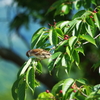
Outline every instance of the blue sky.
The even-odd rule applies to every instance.
[[[0,0],[0,47],[3,46],[9,48],[10,48],[10,46],[12,49],[13,50],[25,59],[27,60],[28,58],[26,56],[26,52],[28,49],[18,36],[16,35],[15,31],[10,32],[9,29],[9,22],[12,20],[16,13],[12,11],[13,10],[16,9],[16,4],[13,5],[15,6],[11,6],[12,0]],[[17,65],[16,65],[13,63],[9,61],[6,61],[1,58],[0,59],[0,93],[2,93],[6,91],[11,91],[11,87],[16,77],[17,73],[19,69],[18,69]],[[31,28],[28,30],[26,30],[25,27],[22,27],[21,29],[21,33],[25,36],[29,43],[30,43],[32,35],[37,29],[41,27],[38,23],[30,22],[29,27]],[[12,47],[11,46],[9,43],[9,39],[8,38],[10,33],[12,34],[11,37],[11,41],[13,46]],[[9,14],[9,18],[8,19],[7,12],[9,7],[12,7],[12,10],[10,10]]]

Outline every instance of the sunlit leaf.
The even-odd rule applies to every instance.
[[[34,47],[38,48],[39,45],[37,44],[42,41],[43,38],[42,38],[45,32],[43,31],[39,37],[38,38],[36,42]]]
[[[81,7],[82,1],[78,0],[76,1],[75,1],[74,5],[77,10]]]
[[[31,57],[23,66],[19,73],[19,76],[23,75],[23,73],[24,75],[26,71],[30,65],[32,61]]]
[[[54,15],[56,16],[57,15],[61,15],[68,14],[70,10],[68,5],[66,5],[62,4],[58,6],[56,10]]]
[[[63,12],[61,13],[68,14],[70,10],[70,7],[67,5],[62,5],[61,11]]]
[[[60,28],[55,28],[55,30],[60,37],[63,38],[64,33],[63,32]]]
[[[43,27],[39,29],[33,34],[31,41],[31,48],[34,48],[39,41],[41,37],[44,33],[44,31],[42,31],[46,28],[44,27]]]
[[[100,15],[98,15],[96,12],[94,15],[94,20],[96,23],[96,24],[100,31],[100,17],[99,19]]]
[[[80,38],[81,38],[88,41],[89,42],[95,45],[96,47],[96,44],[94,38],[90,37],[92,36],[86,35],[81,35]]]
[[[77,50],[75,51],[82,53],[84,56],[85,54],[84,53],[84,49],[82,47],[78,47],[74,49]]]
[[[66,51],[70,58],[71,58],[71,51],[69,47],[67,45],[66,50]]]
[[[65,56],[63,56],[62,59],[61,64],[62,62],[62,66],[67,67],[67,62]]]
[[[93,32],[90,25],[85,24],[85,28],[88,33],[92,38],[94,35],[92,32]]]
[[[53,34],[53,30],[51,28],[49,31],[49,39],[52,46],[53,44],[53,39],[52,41]]]
[[[43,34],[40,41],[39,40],[36,46],[38,49],[39,47],[43,48],[43,46],[47,44],[46,41],[48,41],[49,36],[47,35],[45,35]]]
[[[94,86],[93,89],[96,93],[97,91],[100,96],[100,84],[98,84]]]
[[[64,96],[66,92],[67,90],[68,92],[68,90],[74,81],[72,78],[69,78],[65,80],[62,87],[63,95]]]
[[[72,19],[74,19],[82,16],[86,11],[85,10],[81,10],[79,11],[74,15]]]
[[[73,29],[74,27],[75,29],[75,25],[76,25],[78,21],[79,20],[75,19],[71,21],[68,22],[70,23],[67,23],[65,28],[64,29],[64,33],[66,34],[70,33]]]
[[[69,45],[71,49],[75,44],[77,40],[77,37],[75,36],[71,36],[73,37],[69,38]]]
[[[55,98],[52,93],[49,93],[43,92],[39,94],[37,100],[55,100]]]
[[[52,41],[55,46],[58,44],[58,34],[56,30],[54,29],[53,28],[52,37]]]
[[[60,27],[62,29],[70,22],[68,21],[62,21],[57,23],[57,27]]]

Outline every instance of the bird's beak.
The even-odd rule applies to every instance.
[[[29,51],[27,51],[26,54],[27,57],[29,57],[29,53],[28,55]]]

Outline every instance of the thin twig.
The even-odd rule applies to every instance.
[[[98,35],[94,37],[94,39],[98,38],[100,35],[99,33]],[[90,42],[84,42],[83,45],[87,44],[88,43]]]
[[[87,97],[86,93],[85,95],[81,90],[80,92],[83,96]]]

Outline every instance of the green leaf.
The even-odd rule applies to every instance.
[[[42,64],[38,61],[36,68],[36,70],[40,73],[42,73]]]
[[[68,55],[70,58],[71,60],[71,51],[68,45],[66,48],[66,51]]]
[[[76,44],[77,38],[76,36],[71,36],[73,37],[69,38],[69,45],[71,49],[72,49],[75,44]]]
[[[60,55],[62,54],[58,55],[58,56],[54,62],[53,66],[56,66],[59,62],[61,59]]]
[[[43,92],[39,94],[37,99],[35,100],[55,100],[55,98],[52,93],[49,93]]]
[[[53,45],[53,39],[52,41],[53,34],[53,30],[51,28],[49,31],[49,40],[51,45]]]
[[[53,62],[51,61],[55,59],[62,54],[61,52],[57,52],[55,53],[50,57],[49,62]]]
[[[78,52],[74,50],[73,55],[72,55],[77,66],[79,67],[80,60]]]
[[[40,41],[41,43],[42,39],[42,38],[45,32],[43,31],[39,37],[38,38],[36,44],[35,45],[37,49],[39,47],[37,46]]]
[[[80,39],[81,38],[88,41],[89,42],[95,45],[96,47],[96,44],[94,38],[90,37],[92,36],[86,35],[80,35]]]
[[[84,49],[81,47],[77,47],[79,48],[75,48],[76,51],[82,53],[84,56],[85,54],[84,53]]]
[[[72,18],[73,19],[80,17],[87,11],[83,10],[80,10],[82,11],[78,11]]]
[[[69,21],[62,21],[60,23],[59,21],[56,25],[58,28],[59,26],[61,30],[62,29],[66,26],[67,23],[68,25]]]
[[[97,4],[96,0],[92,0],[93,1],[91,1],[93,5],[94,3],[95,7]]]
[[[87,80],[85,79],[77,79],[76,81],[80,83],[85,85],[86,83],[87,85]]]
[[[51,56],[49,60],[49,64],[48,66],[49,72],[50,70],[51,72],[54,67],[60,60],[61,59],[60,56],[62,53],[61,52],[57,52],[55,53]]]
[[[55,30],[57,33],[59,37],[63,39],[63,35],[64,35],[63,31],[59,28],[55,28]]]
[[[58,42],[57,32],[53,29],[52,31],[52,28],[49,32],[49,38],[51,45],[55,45],[56,46]]]
[[[17,100],[18,96],[17,98],[17,94],[19,82],[21,79],[20,77],[19,79],[18,79],[13,83],[12,90],[12,97],[15,99],[13,100]]]
[[[95,21],[97,26],[99,29],[100,31],[100,17],[99,19],[100,15],[96,13],[94,15],[94,21]]]
[[[47,14],[56,9],[61,3],[60,1],[57,1],[53,3],[48,10],[46,14]]]
[[[22,68],[19,72],[19,76],[21,76],[21,75],[25,74],[26,71],[30,65],[32,61],[31,57],[27,62],[24,63]]]
[[[70,23],[67,23],[65,29],[64,27],[64,32],[65,34],[69,34],[71,31],[72,33],[73,27],[74,29],[78,21],[79,20],[75,19],[71,21],[68,22]]]
[[[96,62],[95,64],[93,64],[92,68],[94,68],[94,70],[98,68],[99,66],[100,68],[100,61]],[[100,72],[99,71],[99,73],[100,73]]]
[[[58,44],[58,37],[56,36],[58,36],[56,31],[57,30],[53,29],[52,37],[52,41],[55,46]]]
[[[65,57],[64,54],[61,61],[62,65],[62,66],[67,67],[67,62]]]
[[[40,40],[42,36],[44,33],[44,31],[45,27],[43,27],[39,29],[33,34],[31,41],[31,48],[34,48]]]
[[[14,98],[14,100],[24,100],[25,99],[25,87],[26,87],[26,83],[25,83],[24,77],[25,78],[25,75],[18,77],[18,79],[14,83],[12,87],[12,96]],[[21,92],[23,91],[23,93],[22,94],[20,93],[20,90]],[[22,95],[22,97],[21,96]],[[20,95],[21,94],[21,95]],[[19,99],[18,99],[19,98]]]
[[[44,46],[44,45],[48,44],[45,42],[47,42],[49,37],[50,36],[46,35],[43,34],[40,41],[38,42],[36,47],[39,48],[39,47],[43,48]]]
[[[64,80],[61,81],[57,83],[57,84],[53,86],[51,93],[54,95],[56,95],[58,88],[62,86],[64,82]]]
[[[62,87],[63,95],[64,96],[74,81],[72,78],[69,78],[65,80]]]
[[[31,91],[34,93],[35,83],[35,71],[34,67],[32,67],[30,66],[27,71],[26,74],[26,82]]]
[[[61,43],[57,46],[59,47],[56,47],[55,51],[57,52],[61,51],[59,52],[66,52],[66,47],[68,44],[68,40],[67,40],[60,42]]]
[[[69,6],[67,5],[62,5],[61,11],[65,14],[68,14],[70,10]]]
[[[85,21],[88,22],[86,23],[93,27],[94,25],[95,27],[95,24],[92,18],[91,19],[89,14],[88,18],[87,16]]]
[[[94,86],[93,89],[94,91],[99,93],[100,96],[100,84],[98,84]]]
[[[77,10],[81,7],[82,1],[78,0],[76,1],[75,1],[74,5]]]
[[[82,2],[84,7],[85,8],[87,9],[91,7],[91,2],[90,4],[91,0],[85,0]]]
[[[85,24],[85,28],[88,33],[92,38],[94,35],[92,32],[93,32],[92,29],[92,27],[88,24],[89,25]]]
[[[25,94],[26,82],[24,81],[23,80],[22,84],[19,84],[18,91],[18,97],[19,99],[17,100],[25,100]]]
[[[70,94],[69,96],[68,94],[69,100],[73,100],[74,97],[75,99],[75,94],[77,93],[73,92],[73,90],[69,90],[71,91]],[[65,93],[65,95],[66,95],[66,94]],[[78,100],[79,100],[79,99],[78,98]]]
[[[59,6],[58,6],[56,10],[54,16],[55,14],[55,16],[60,14],[61,15],[68,14],[70,10],[70,7],[68,5],[64,5],[63,3]]]

